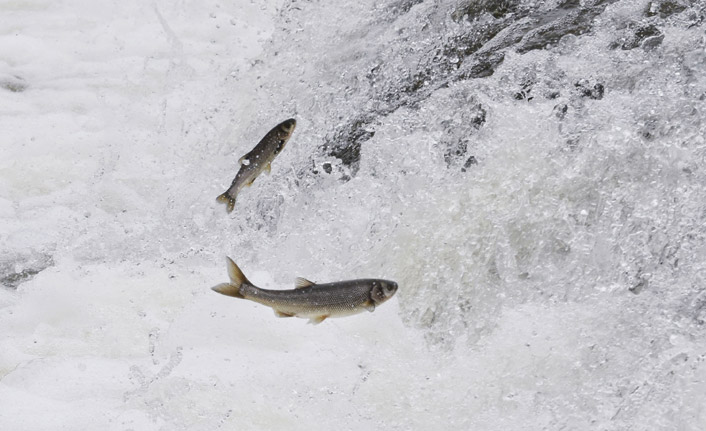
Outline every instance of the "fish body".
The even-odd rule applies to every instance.
[[[276,126],[266,134],[254,148],[247,154],[240,158],[239,162],[240,168],[232,182],[230,187],[222,194],[217,197],[217,201],[227,204],[227,212],[230,213],[233,209],[237,195],[246,186],[250,186],[254,181],[263,171],[270,172],[271,168],[271,164],[274,159],[282,150],[291,136],[296,126],[296,120],[289,119]]]
[[[308,318],[310,323],[318,324],[329,317],[341,317],[359,313],[365,310],[372,311],[378,306],[394,295],[398,287],[394,281],[375,279],[361,279],[322,284],[316,284],[302,278],[297,279],[296,288],[291,290],[274,290],[262,289],[250,283],[237,266],[231,259],[227,257],[228,269],[231,282],[220,284],[212,288],[216,292],[229,296],[250,300],[271,307],[278,317],[293,317]]]

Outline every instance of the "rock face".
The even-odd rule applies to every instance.
[[[24,79],[18,76],[14,75],[4,75],[0,74],[0,88],[12,92],[17,93],[25,91],[27,89],[28,85]]]
[[[597,0],[581,3],[575,0],[562,1],[548,5],[513,0],[501,1],[469,1],[462,3],[452,10],[438,10],[446,6],[439,5],[428,13],[447,16],[445,25],[425,26],[417,37],[431,43],[421,44],[424,48],[414,53],[418,60],[413,67],[394,65],[382,61],[370,68],[366,75],[370,90],[367,95],[369,108],[343,123],[328,133],[321,148],[324,155],[336,157],[355,174],[358,170],[362,146],[375,135],[375,120],[393,113],[402,107],[413,108],[435,91],[457,82],[490,76],[504,59],[506,52],[511,49],[521,54],[551,46],[567,35],[580,35],[591,30],[595,20],[613,0]],[[463,142],[447,143],[446,161],[465,155],[467,148]],[[388,12],[397,17],[409,12],[417,2],[399,2]],[[472,108],[472,123],[477,130],[485,120],[485,111],[480,106]],[[639,33],[635,42],[625,42],[625,50],[634,44],[639,44],[657,33],[649,28]],[[602,83],[593,88],[583,90],[588,98],[601,99],[603,90]],[[413,38],[401,28],[399,32],[406,41]],[[527,93],[519,92],[516,97],[527,98]],[[390,79],[390,73],[397,73],[396,79]],[[473,163],[467,160],[465,166]]]
[[[7,256],[0,260],[0,284],[7,288],[15,289],[21,284],[31,279],[40,272],[49,267],[54,265],[52,256],[44,253],[31,253],[33,254]]]

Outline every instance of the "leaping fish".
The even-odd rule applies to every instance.
[[[271,168],[271,163],[274,159],[282,150],[296,127],[296,119],[289,119],[279,124],[269,131],[251,151],[239,159],[240,168],[232,182],[230,187],[222,194],[217,197],[217,201],[226,203],[227,207],[227,212],[230,213],[233,209],[237,195],[243,187],[250,186],[259,175],[265,170],[269,175]]]
[[[271,307],[277,317],[297,317],[310,319],[308,323],[317,324],[330,317],[341,317],[359,313],[365,310],[372,312],[375,308],[389,299],[396,293],[398,286],[396,282],[379,279],[361,279],[322,284],[316,284],[303,278],[296,278],[295,290],[270,290],[258,288],[248,280],[237,265],[227,256],[227,261],[230,283],[223,283],[213,287],[213,290],[224,295],[250,300]]]

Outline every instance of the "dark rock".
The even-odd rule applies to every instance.
[[[448,167],[459,164],[461,160],[465,158],[469,148],[469,140],[467,137],[474,131],[479,129],[486,122],[486,110],[480,103],[476,103],[470,110],[460,112],[460,119],[450,120],[443,122],[445,136],[441,141],[443,146],[445,142],[444,159]],[[459,137],[459,131],[463,134]]]
[[[323,170],[328,174],[330,174],[332,171],[332,167],[331,163],[327,162],[324,162],[322,166]]]
[[[324,151],[329,155],[337,158],[341,160],[343,164],[350,167],[354,176],[359,167],[361,144],[374,136],[375,132],[367,128],[372,119],[365,117],[359,117],[356,121],[349,123],[347,128],[338,130],[331,138],[327,138],[324,147]]]
[[[486,121],[486,111],[480,103],[475,106],[474,112],[471,118],[470,123],[475,129],[479,129]]]
[[[573,151],[577,150],[579,147],[580,142],[579,137],[575,136],[571,137],[566,140],[566,146],[568,150]]]
[[[646,51],[650,51],[650,50],[654,49],[662,43],[664,39],[664,34],[659,34],[659,35],[646,38],[642,43],[641,47]]]
[[[54,265],[53,258],[49,255],[41,253],[26,255],[18,255],[0,260],[0,283],[6,287],[15,289],[21,284],[31,279],[37,274],[47,268]]]
[[[644,24],[636,27],[630,34],[619,41],[613,42],[610,46],[611,50],[619,47],[623,50],[630,50],[642,46],[647,39],[651,39],[651,42],[648,42],[646,49],[650,49],[662,43],[664,36],[659,29],[659,28],[652,24]]]
[[[468,144],[466,140],[461,140],[463,141],[458,141],[448,144],[447,149],[444,154],[444,159],[447,165],[452,165],[453,161],[465,155],[468,148]]]
[[[532,89],[532,84],[530,83],[526,83],[522,85],[522,89],[514,94],[513,97],[516,100],[523,100],[530,101],[534,98],[530,95],[530,93]]]
[[[591,99],[597,100],[601,100],[603,97],[605,88],[603,84],[597,83],[591,86],[588,80],[580,80],[574,84],[575,88],[577,92],[580,97],[587,97]]]
[[[528,31],[523,37],[516,49],[518,53],[525,53],[537,49],[542,49],[557,42],[563,37],[567,35],[574,35],[578,36],[587,32],[592,28],[593,21],[597,15],[603,12],[605,6],[595,6],[584,8],[559,8],[534,16],[535,20],[535,26]],[[612,3],[616,0],[612,0],[605,3]]]
[[[636,295],[640,293],[646,288],[647,288],[649,284],[649,280],[647,278],[643,277],[638,277],[637,282],[630,287],[629,286],[629,291]]]
[[[474,156],[470,156],[466,161],[462,169],[461,168],[462,172],[466,172],[468,168],[469,168],[473,165],[477,165],[478,162]]]
[[[557,118],[562,119],[564,118],[568,110],[568,105],[565,103],[562,103],[555,105],[553,109],[554,114]]]
[[[668,17],[674,14],[679,13],[685,10],[689,6],[678,1],[672,0],[657,0],[649,2],[645,11],[645,15],[648,17],[659,15],[659,17],[663,19]]]
[[[452,13],[452,19],[458,21],[465,17],[467,20],[472,21],[480,17],[485,14],[489,14],[495,18],[502,18],[509,14],[517,11],[521,2],[517,0],[467,0]]]
[[[9,77],[0,78],[0,88],[13,92],[17,93],[22,92],[26,90],[28,86],[26,82],[20,77],[16,76],[11,76]]]
[[[321,149],[326,155],[339,158],[343,164],[350,167],[352,176],[357,173],[362,145],[375,135],[372,123],[402,107],[413,108],[440,88],[447,87],[455,82],[491,76],[503,61],[507,50],[513,48],[520,54],[537,49],[542,49],[569,34],[580,35],[590,30],[596,17],[603,12],[606,6],[618,0],[589,0],[581,4],[580,0],[566,0],[559,3],[555,9],[547,10],[536,4],[528,4],[515,0],[465,0],[452,14],[452,19],[458,21],[465,19],[474,23],[457,26],[455,36],[441,37],[428,27],[424,27],[426,41],[431,41],[429,48],[422,44],[424,51],[414,53],[421,59],[408,69],[403,65],[388,67],[383,60],[369,69],[364,75],[369,84],[370,92],[367,96],[372,107],[327,134]],[[602,99],[603,87],[598,85],[588,90],[586,96],[595,99]],[[400,10],[408,11],[416,2],[412,0],[396,2]],[[450,153],[463,152],[463,144],[457,139],[452,141]],[[518,98],[530,100],[530,87],[517,93]],[[406,47],[410,44],[399,44]]]
[[[652,117],[641,119],[638,123],[639,127],[638,132],[644,139],[649,141],[654,139],[658,133],[658,123],[656,118]]]

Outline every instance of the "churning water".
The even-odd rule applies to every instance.
[[[688,0],[456,0],[205,2],[99,2],[75,0],[64,2],[0,2],[0,337],[0,430],[452,429],[456,430],[599,429],[698,430],[706,425],[706,3]],[[227,279],[224,255],[230,255],[256,285],[291,289],[295,275],[322,282],[367,277],[395,279],[401,286],[395,298],[373,312],[311,326],[299,319],[276,319],[266,307],[217,295],[208,288]],[[271,171],[241,193],[231,216],[214,200],[233,179],[237,162],[272,126],[292,116],[299,125]]]

